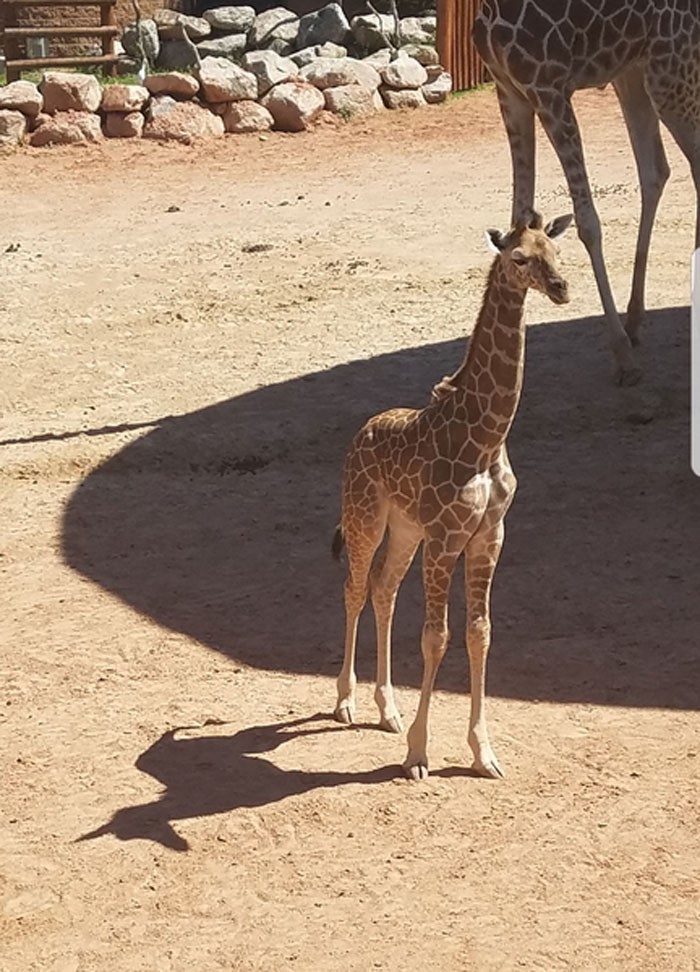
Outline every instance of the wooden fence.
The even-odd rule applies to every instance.
[[[452,76],[455,91],[465,90],[476,86],[488,80],[487,72],[471,40],[472,27],[481,5],[481,0],[437,0],[437,47],[441,63]]]
[[[87,65],[99,65],[110,73],[114,73],[117,57],[114,50],[114,41],[119,32],[114,19],[114,6],[117,0],[5,0],[5,20],[4,35],[7,82],[20,79],[22,71],[40,69],[47,67],[77,67]],[[28,57],[22,49],[28,40],[39,37],[61,39],[87,37],[99,43],[102,53],[89,56],[65,56]],[[20,26],[18,19],[19,10],[30,8],[59,8],[65,18],[65,11],[88,7],[96,8],[95,16],[99,15],[99,23],[89,27],[82,24],[66,24],[64,19],[60,26],[51,23],[52,18],[48,17],[46,25]]]

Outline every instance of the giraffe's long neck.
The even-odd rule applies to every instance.
[[[515,286],[507,280],[500,257],[496,257],[490,271],[482,305],[464,362],[452,378],[452,384],[456,385],[455,406],[465,405],[470,436],[486,449],[496,448],[505,441],[517,410],[523,379],[525,340],[524,307],[527,288]]]

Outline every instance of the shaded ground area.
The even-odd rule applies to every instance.
[[[479,305],[487,257],[482,230],[509,217],[509,163],[494,96],[487,90],[404,120],[388,117],[299,137],[243,138],[201,148],[112,145],[80,151],[28,152],[3,162],[0,331],[5,369],[0,392],[3,520],[0,569],[7,607],[2,616],[0,736],[7,766],[0,873],[3,968],[13,970],[303,970],[699,969],[697,785],[700,487],[689,472],[688,299],[693,212],[690,177],[671,145],[674,176],[664,198],[652,254],[642,387],[613,388],[593,281],[584,252],[573,235],[561,244],[573,301],[563,312],[534,295],[530,301],[526,386],[510,447],[519,482],[494,595],[494,645],[489,674],[492,737],[508,779],[498,784],[471,777],[466,756],[467,674],[460,581],[453,592],[452,639],[435,698],[430,781],[413,787],[397,774],[406,742],[373,729],[371,616],[361,626],[361,725],[348,731],[329,720],[341,650],[343,572],[329,558],[344,448],[365,417],[387,406],[420,404],[457,361]],[[578,100],[614,288],[624,307],[639,203],[631,156],[613,97],[596,91]],[[414,568],[400,595],[395,637],[396,677],[403,716],[414,715],[419,677],[420,576]],[[543,141],[538,199],[548,217],[570,208],[560,171]]]

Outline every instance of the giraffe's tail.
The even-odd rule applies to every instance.
[[[331,552],[333,557],[336,561],[340,561],[343,548],[344,548],[345,542],[341,526],[339,524],[335,531],[331,547]]]

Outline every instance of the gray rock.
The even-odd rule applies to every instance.
[[[257,78],[258,86],[258,97],[262,97],[276,84],[295,79],[298,75],[299,70],[295,62],[290,58],[285,58],[271,50],[260,50],[246,53],[242,60],[242,66]]]
[[[426,101],[421,89],[396,89],[383,86],[379,90],[387,108],[394,109],[416,108],[421,107],[426,105]]]
[[[28,81],[19,80],[0,88],[0,109],[19,111],[28,116],[35,117],[43,110],[43,96],[36,85]]]
[[[194,101],[178,101],[168,96],[152,99],[152,101],[143,133],[144,137],[163,140],[172,140],[188,144],[197,139],[219,137],[224,134],[224,124],[222,119]]]
[[[297,46],[302,47],[330,42],[337,44],[343,44],[349,33],[350,25],[340,4],[333,2],[315,11],[302,16],[300,20]]]
[[[0,147],[15,147],[22,143],[27,132],[27,119],[23,113],[19,111],[6,109],[0,109]]]
[[[181,41],[163,41],[157,63],[158,68],[168,71],[179,71],[196,68],[196,61],[191,49],[185,42]]]
[[[332,57],[336,58],[345,57],[348,55],[348,51],[346,47],[331,41],[328,41],[316,46],[315,50],[318,57]]]
[[[159,35],[164,40],[174,40],[181,39],[183,25],[189,38],[195,41],[208,37],[211,33],[211,26],[208,21],[202,18],[190,16],[168,9],[162,9],[155,12],[153,19],[156,23]]]
[[[239,33],[213,39],[208,39],[197,44],[197,48],[201,57],[213,56],[214,57],[224,57],[234,61],[240,60],[247,46],[247,34],[243,33]]]
[[[111,112],[106,116],[104,124],[104,134],[109,138],[140,138],[143,133],[145,121],[144,115],[139,111],[124,113]]]
[[[178,72],[167,73],[149,76],[145,78],[144,85],[152,95],[169,95],[183,99],[189,99],[195,96],[199,90],[199,82],[190,75]]]
[[[425,67],[436,65],[439,63],[439,56],[435,46],[424,45],[406,44],[401,47],[400,53],[413,58]]]
[[[451,75],[447,72],[443,71],[438,76],[428,80],[421,89],[425,99],[428,104],[437,104],[445,101],[452,90],[453,82]]]
[[[287,55],[298,47],[299,19],[294,13],[283,7],[278,7],[265,11],[257,16],[249,36],[249,44],[251,48],[259,49],[263,48],[272,49],[282,55]]]
[[[59,111],[54,115],[40,115],[37,120],[38,124],[30,136],[30,142],[32,146],[40,147],[53,144],[95,143],[103,141],[103,135],[99,116],[91,111],[69,111]]]
[[[434,46],[435,44],[437,21],[435,16],[428,16],[424,17],[413,17],[403,18],[400,22],[401,40],[402,44],[421,46],[425,45]]]
[[[357,116],[372,114],[379,110],[384,109],[383,101],[377,90],[373,90],[357,84],[351,84],[328,88],[324,92],[326,109],[346,119]]]
[[[131,84],[113,84],[105,86],[102,99],[102,110],[107,113],[114,112],[127,113],[140,111],[150,96],[147,88],[139,85]]]
[[[318,58],[300,70],[300,77],[322,90],[331,87],[353,84],[358,84],[373,90],[379,86],[381,79],[379,73],[371,66],[362,61],[351,58]]]
[[[384,48],[367,56],[362,59],[363,63],[370,65],[379,71],[390,63],[392,59],[392,51],[388,48]]]
[[[266,131],[272,127],[274,121],[270,112],[262,105],[253,101],[241,101],[226,105],[225,110],[222,116],[226,132],[233,133],[246,133]]]
[[[353,18],[350,24],[352,36],[361,50],[371,53],[389,47],[386,36],[394,38],[394,18],[388,15],[380,15],[379,19],[374,15],[361,15]]]
[[[97,112],[102,99],[102,90],[95,76],[77,73],[45,71],[43,75],[40,88],[44,101],[44,111],[50,114],[58,111]]]
[[[156,64],[160,51],[160,40],[156,23],[153,19],[143,19],[139,25],[131,24],[124,29],[122,37],[122,44],[126,53],[140,63],[141,59],[141,47],[144,55],[151,66]]]
[[[292,81],[275,86],[261,102],[270,112],[274,120],[275,128],[284,131],[304,131],[325,107],[325,100],[323,94],[312,85],[299,81]]]
[[[204,12],[203,16],[211,26],[213,30],[228,34],[234,34],[247,33],[252,28],[256,15],[255,8],[247,6],[230,6],[211,9]]]
[[[300,68],[305,66],[316,60],[319,56],[317,52],[317,46],[308,47],[296,52],[294,52],[289,55],[289,59],[293,61]]]
[[[405,56],[400,56],[383,68],[380,73],[383,81],[386,86],[397,89],[418,89],[428,81],[428,76],[425,68],[412,58]]]
[[[215,103],[243,100],[256,100],[258,93],[258,84],[256,76],[224,58],[207,57],[202,60],[199,72],[199,80],[203,96],[207,101]]]

